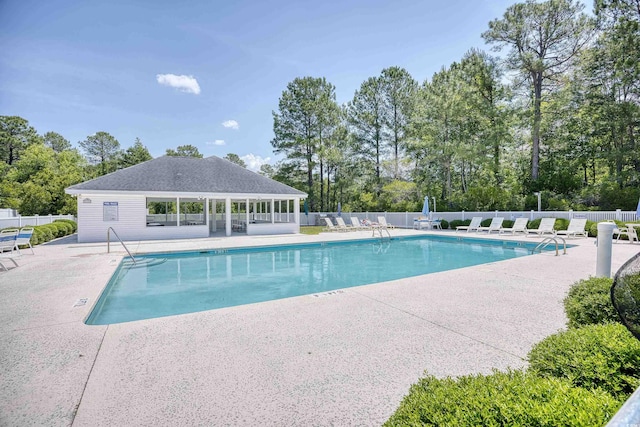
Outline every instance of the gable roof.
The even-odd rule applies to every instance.
[[[251,171],[227,160],[214,156],[203,158],[163,156],[66,188],[67,193],[74,194],[91,191],[142,192],[210,193],[295,195],[305,197],[306,193]]]

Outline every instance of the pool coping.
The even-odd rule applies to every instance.
[[[380,424],[391,415],[408,389],[426,370],[437,376],[470,374],[524,366],[527,350],[536,342],[566,325],[561,301],[572,282],[595,274],[596,247],[593,239],[570,239],[574,246],[566,257],[547,253],[413,278],[362,286],[332,295],[307,296],[107,326],[88,326],[81,323],[125,252],[106,253],[106,245],[68,243],[36,246],[36,255],[23,255],[18,261],[20,267],[0,274],[0,337],[5,344],[0,348],[5,384],[0,392],[0,421],[4,424],[88,425],[205,424],[327,425]],[[346,240],[365,236],[366,231],[312,236],[278,236],[266,238],[199,239],[195,241],[129,242],[135,254],[154,248],[174,250],[247,246],[273,242],[313,242]],[[613,271],[638,251],[638,245],[614,243]],[[451,232],[396,230],[397,235],[456,235]],[[483,239],[517,240],[523,237],[481,235]]]

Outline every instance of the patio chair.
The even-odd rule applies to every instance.
[[[456,232],[463,230],[466,230],[467,232],[472,231],[477,231],[478,229],[481,225],[482,217],[473,217],[470,224],[467,226],[457,226],[456,228]]]
[[[527,233],[536,234],[540,236],[547,234],[555,235],[554,225],[555,225],[556,218],[542,218],[540,223],[538,229],[529,229]]]
[[[370,228],[360,223],[358,217],[353,216],[350,218],[351,224],[354,230],[362,230]]]
[[[356,229],[351,225],[347,225],[343,219],[344,218],[338,217],[335,218],[337,226],[336,227],[341,230],[346,231],[351,231]]]
[[[477,232],[487,231],[489,235],[492,231],[500,232],[504,218],[502,217],[494,217],[491,221],[490,225],[486,227],[478,227]]]
[[[386,218],[382,216],[378,216],[378,223],[381,228],[392,229],[396,228],[395,227],[394,225],[387,223]]]
[[[326,224],[326,227],[323,228],[323,231],[328,231],[332,232],[337,231],[345,231],[343,230],[333,224],[330,218],[323,218]]]
[[[27,246],[31,250],[32,254],[35,254],[32,246],[30,240],[34,232],[34,228],[29,226],[20,228],[16,240],[14,249],[20,254],[21,254],[19,246]]]
[[[625,224],[625,227],[616,227],[613,231],[613,235],[616,236],[616,241],[617,243],[621,235],[626,235],[630,243],[632,243],[639,240],[635,227],[630,224]],[[640,223],[636,225],[640,228]]]
[[[587,233],[585,229],[586,224],[587,220],[586,218],[572,218],[568,226],[567,230],[557,230],[555,235],[565,235],[568,237],[576,237],[581,234],[584,237],[588,237]]]
[[[3,262],[5,260],[10,260],[17,268],[18,265],[14,258],[13,250],[15,246],[16,239],[19,231],[16,229],[12,229],[8,230],[4,230],[0,231],[0,266],[3,270],[7,271],[8,269]]]
[[[511,228],[501,228],[499,234],[510,232],[514,235],[518,232],[522,232],[526,234],[527,234],[528,230],[527,229],[528,219],[523,217],[519,218],[516,218],[515,222]]]

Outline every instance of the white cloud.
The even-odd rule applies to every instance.
[[[263,158],[260,156],[251,153],[244,156],[241,156],[241,158],[246,164],[248,169],[254,171],[258,171],[263,164],[268,164],[272,158],[269,157]]]
[[[222,146],[226,145],[226,143],[224,140],[216,139],[218,140],[211,141],[206,143],[207,145]]]
[[[197,95],[201,93],[200,87],[196,79],[192,76],[183,75],[165,74],[157,74],[156,77],[158,84],[164,85],[176,88],[183,92],[196,94]]]
[[[237,121],[233,120],[227,120],[222,123],[222,124],[225,128],[229,128],[237,130],[239,129],[239,125]]]

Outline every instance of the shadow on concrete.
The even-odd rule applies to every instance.
[[[77,238],[77,234],[74,234],[70,235],[55,239],[45,243],[44,243],[39,246],[43,246],[64,245],[73,244],[78,242]]]

